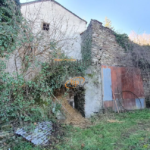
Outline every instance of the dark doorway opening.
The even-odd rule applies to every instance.
[[[69,95],[70,98],[69,103],[73,108],[78,110],[84,118],[85,116],[85,89],[82,87],[77,87],[79,88],[71,89],[70,92],[70,97]]]

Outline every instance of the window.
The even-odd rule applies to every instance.
[[[49,24],[47,23],[43,23],[43,30],[49,31]]]

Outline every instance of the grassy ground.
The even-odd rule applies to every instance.
[[[150,110],[146,109],[147,110],[143,110],[127,113],[113,114],[109,114],[101,116],[91,118],[93,125],[85,129],[77,128],[70,126],[65,127],[66,135],[65,137],[60,137],[63,138],[63,142],[59,142],[55,145],[55,149],[62,150],[143,150],[145,149],[150,150]],[[19,150],[44,150],[44,148],[38,148],[32,147],[29,143],[25,142],[20,142],[12,149]],[[45,150],[47,150],[46,147]]]

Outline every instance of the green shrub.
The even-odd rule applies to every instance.
[[[120,34],[116,32],[114,32],[114,34],[116,38],[117,43],[126,51],[124,52],[131,51],[132,50],[132,46],[129,40],[129,38],[127,34]]]

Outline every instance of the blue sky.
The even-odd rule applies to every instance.
[[[104,22],[105,17],[109,18],[112,22],[113,27],[118,31],[121,33],[125,33],[129,34],[133,30],[139,34],[143,33],[144,32],[148,34],[150,34],[150,0],[55,0],[58,2],[68,9],[87,21],[90,22],[91,19],[95,19],[101,22]],[[28,1],[26,0],[20,0],[20,3]]]

